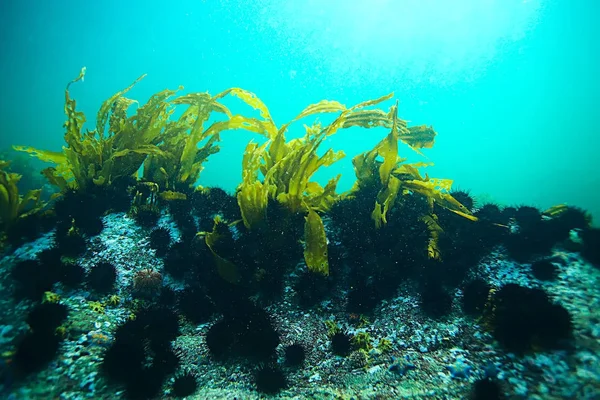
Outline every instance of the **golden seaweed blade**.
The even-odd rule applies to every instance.
[[[76,109],[76,101],[70,97],[69,89],[71,84],[82,80],[86,69],[82,69],[80,75],[68,84],[65,91],[65,104],[64,108],[67,119],[64,125],[66,145],[61,152],[54,152],[19,146],[14,146],[15,150],[24,151],[43,161],[55,163],[55,168],[45,171],[45,176],[49,177],[49,183],[58,185],[63,190],[67,181],[69,187],[77,189],[84,189],[91,183],[103,185],[120,176],[130,175],[137,170],[143,161],[143,155],[157,151],[150,143],[139,143],[132,139],[131,124],[127,127],[126,121],[111,120],[111,129],[120,129],[105,136],[104,132],[111,110],[116,110],[115,103],[121,96],[132,88],[143,76],[139,78],[127,88],[117,93],[103,103],[98,114],[96,130],[84,132],[83,126],[86,121],[85,115]],[[130,105],[132,102],[122,102],[121,104]],[[123,116],[123,108],[118,108]],[[131,118],[139,119],[139,115]]]
[[[22,176],[16,173],[6,171],[10,163],[0,159],[0,227],[5,231],[19,219],[35,213],[41,210],[45,205],[41,200],[42,189],[29,190],[24,196],[20,195],[17,185]]]
[[[310,210],[305,218],[304,236],[305,244],[304,255],[305,261],[309,271],[323,275],[329,275],[329,269],[327,241],[324,224],[320,216],[315,211]]]
[[[358,155],[352,159],[357,181],[351,191],[356,191],[374,184],[380,187],[371,216],[377,228],[387,223],[387,213],[394,205],[400,190],[407,190],[426,196],[430,204],[432,213],[434,203],[470,220],[477,220],[466,207],[461,204],[448,193],[451,187],[452,181],[440,179],[430,179],[427,175],[422,177],[418,169],[432,164],[419,162],[405,165],[406,160],[399,157],[398,141],[401,141],[421,155],[420,149],[432,147],[437,134],[432,127],[425,126],[407,127],[405,122],[397,117],[398,109],[397,101],[388,114],[378,113],[364,114],[373,119],[373,125],[389,127],[390,131],[372,150]],[[352,126],[358,125],[365,122],[352,121]],[[376,172],[379,177],[379,182],[375,182]]]
[[[259,174],[268,142],[261,146],[251,141],[247,146],[242,161],[242,183],[239,185],[236,197],[242,216],[245,227],[251,229],[263,223],[266,219],[266,211],[270,192],[275,188],[268,183],[271,181],[271,176],[275,170],[273,169],[267,175],[262,183],[259,179]]]
[[[239,284],[241,278],[237,267],[234,263],[221,256],[217,253],[216,248],[219,243],[223,238],[222,229],[229,229],[223,226],[223,225],[227,224],[218,216],[214,218],[213,230],[210,232],[203,232],[198,234],[197,237],[201,239],[203,235],[206,244],[213,256],[219,276],[228,282],[234,284]]]
[[[325,229],[321,219],[315,210],[323,212],[328,211],[333,203],[340,197],[335,192],[340,176],[332,179],[323,187],[310,179],[320,167],[331,165],[345,156],[344,152],[328,149],[322,156],[318,156],[317,151],[320,145],[326,137],[332,135],[342,128],[357,126],[368,128],[380,126],[389,120],[389,115],[379,110],[363,110],[363,108],[374,105],[391,98],[391,94],[373,100],[369,100],[348,108],[338,102],[325,100],[307,107],[300,114],[277,130],[273,128],[272,120],[265,106],[259,102],[255,107],[261,110],[261,116],[266,117],[270,127],[266,129],[270,140],[260,147],[252,142],[247,146],[243,161],[243,180],[238,189],[237,197],[245,226],[249,229],[260,224],[266,220],[266,210],[269,198],[274,198],[292,213],[306,213],[305,232],[305,261],[312,272],[328,275],[327,244]],[[303,118],[321,113],[339,113],[335,120],[327,126],[316,124],[305,126],[306,132],[302,138],[285,141],[285,133],[291,124]],[[259,172],[265,178],[259,181]],[[386,209],[391,205],[386,204]]]

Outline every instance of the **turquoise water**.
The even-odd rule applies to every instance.
[[[435,164],[429,175],[454,179],[456,186],[504,204],[532,204],[543,208],[562,202],[588,209],[600,220],[599,140],[600,64],[597,40],[600,36],[595,16],[600,15],[599,3],[585,0],[511,0],[407,1],[395,0],[347,1],[265,1],[83,2],[65,0],[58,2],[38,1],[2,2],[0,6],[0,90],[0,149],[16,143],[57,150],[62,144],[64,85],[76,76],[82,66],[88,67],[85,82],[72,86],[72,94],[88,118],[93,118],[101,102],[145,72],[149,75],[129,94],[144,103],[151,94],[166,88],[217,93],[234,85],[254,92],[268,105],[277,125],[287,122],[309,104],[326,98],[350,105],[394,91],[400,102],[399,116],[416,124],[432,124],[439,133],[435,147],[424,152]],[[224,133],[221,152],[210,159],[199,183],[234,189],[240,179],[242,151],[253,134],[239,131]],[[348,189],[354,181],[351,156],[370,149],[385,135],[385,131],[348,130],[333,136],[327,145],[347,153],[346,158],[319,176],[322,180],[341,172],[340,190]],[[408,146],[400,154],[414,158]],[[294,132],[303,133],[300,123]]]

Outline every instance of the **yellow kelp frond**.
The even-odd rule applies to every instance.
[[[378,154],[376,149],[356,155],[352,160],[352,162],[357,180],[355,186],[356,189],[362,186],[369,185],[373,183],[378,175],[378,165],[377,158]]]
[[[262,123],[264,127],[264,132],[255,132],[262,134],[266,133],[268,138],[273,138],[277,133],[277,129],[267,107],[254,93],[238,88],[231,88],[214,97],[217,98],[221,98],[228,94],[234,95],[253,108],[259,110],[260,114],[263,119]]]
[[[570,208],[565,204],[560,204],[551,207],[543,212],[542,214],[550,217],[554,217],[558,216],[562,214]]]
[[[425,162],[407,163],[409,164],[404,163],[407,159],[402,159],[398,162],[401,163],[392,172],[392,174],[402,180],[417,180],[426,181],[429,179],[426,174],[424,178],[420,173],[419,168],[427,167],[435,165],[432,163],[423,163]]]
[[[363,102],[349,108],[338,102],[325,100],[307,107],[295,118],[283,126],[273,135],[273,128],[269,127],[272,121],[262,102],[256,102],[256,108],[261,110],[261,116],[267,118],[268,126],[264,126],[270,138],[266,150],[261,148],[260,155],[249,157],[254,152],[259,150],[254,144],[247,148],[243,168],[244,172],[242,184],[239,188],[238,202],[244,215],[244,223],[248,228],[266,217],[264,213],[269,196],[273,196],[292,213],[305,212],[309,209],[324,211],[329,209],[337,197],[335,190],[339,177],[330,181],[324,188],[309,180],[320,167],[331,165],[346,155],[341,151],[335,152],[329,148],[320,158],[317,154],[318,148],[325,138],[333,134],[341,128],[354,126],[373,127],[378,126],[387,114],[380,111],[365,111],[360,109],[390,99],[392,94]],[[290,124],[306,117],[322,113],[342,113],[330,124],[326,126],[316,123],[311,126],[305,126],[306,132],[303,138],[295,139],[286,142],[285,133]],[[249,104],[258,100],[251,96],[243,94]],[[263,182],[258,181],[258,171],[264,176]],[[249,164],[249,159],[256,160]]]
[[[246,147],[242,161],[242,183],[252,183],[258,179],[261,168],[264,158],[267,146],[270,144],[267,142],[259,147],[257,143],[250,141]]]
[[[206,137],[214,135],[219,133],[225,130],[230,130],[243,129],[255,133],[263,135],[267,132],[267,128],[263,121],[258,120],[253,118],[249,118],[239,115],[234,115],[228,120],[214,123],[209,127],[204,135]]]
[[[403,132],[399,135],[399,139],[404,143],[408,145],[413,149],[428,148],[432,148],[434,144],[435,137],[437,134],[432,126],[420,125],[422,126],[407,127],[408,132]]]
[[[376,99],[368,100],[357,104],[349,109],[348,110],[348,111],[352,111],[363,108],[375,105],[390,99],[394,96],[394,92],[392,92],[388,94],[380,97]]]
[[[108,123],[109,125],[109,132],[117,132],[122,130],[122,126],[123,122],[127,119],[127,113],[129,108],[134,104],[139,104],[136,100],[130,99],[123,97],[118,97],[114,102],[110,110],[111,112]],[[103,127],[99,129],[105,129]]]
[[[430,203],[432,213],[434,202],[441,206],[466,218],[476,220],[469,210],[453,198],[449,193],[452,184],[452,180],[430,179],[426,174],[423,178],[418,169],[432,164],[424,163],[402,164],[407,160],[398,157],[398,140],[402,140],[418,152],[418,148],[432,147],[435,132],[431,127],[421,126],[407,129],[405,122],[397,118],[398,103],[396,103],[387,115],[391,122],[390,132],[373,150],[355,156],[353,160],[357,181],[352,191],[378,184],[380,186],[374,209],[371,216],[378,228],[387,222],[387,213],[393,206],[400,190],[409,190],[426,196]],[[369,115],[377,126],[387,126],[382,113],[373,113]],[[379,182],[375,182],[376,171],[379,177]]]
[[[593,220],[592,216],[589,212],[582,209],[578,207],[569,206],[565,204],[561,204],[559,205],[553,206],[543,212],[542,214],[549,217],[554,218],[560,218],[567,215],[568,212],[571,217],[576,216],[575,220],[579,220],[579,223],[574,224],[579,228],[587,228],[591,226]]]
[[[282,126],[279,130],[279,134],[283,135],[289,126],[293,123],[303,118],[314,115],[318,114],[329,113],[333,113],[347,110],[347,108],[342,104],[336,101],[323,100],[318,103],[312,104],[305,108],[300,114],[290,121]]]
[[[64,189],[66,181],[71,188],[84,189],[91,183],[99,185],[110,184],[114,179],[134,174],[149,154],[161,154],[155,144],[159,135],[164,131],[168,118],[172,112],[166,100],[176,92],[164,91],[154,95],[146,104],[138,108],[134,116],[127,118],[127,108],[135,102],[121,96],[131,89],[143,76],[139,78],[127,88],[118,92],[102,104],[98,113],[97,130],[83,132],[83,125],[86,119],[84,114],[76,110],[76,102],[70,97],[69,90],[70,84],[82,79],[83,73],[77,78],[68,84],[65,93],[65,112],[67,119],[64,125],[66,146],[61,153],[56,153],[15,146],[16,150],[25,151],[42,160],[56,163],[56,168],[45,173],[52,184],[57,184]],[[108,132],[104,132],[110,117]]]
[[[263,183],[256,180],[255,182],[241,185],[237,194],[237,200],[241,213],[244,224],[248,229],[258,226],[266,220],[266,212],[267,208],[269,187]]]
[[[385,188],[378,195],[374,211],[371,216],[375,223],[376,228],[380,228],[382,225],[387,223],[387,213],[394,205],[401,186],[401,181],[393,176],[391,176]]]
[[[193,153],[187,153],[195,156],[188,159],[192,163],[179,164],[179,170],[177,176],[177,181],[192,186],[197,181],[199,176],[203,169],[203,163],[207,160],[210,155],[217,153],[220,149],[217,143],[220,139],[218,135],[214,135],[208,139],[206,143],[200,148],[196,148]],[[185,160],[185,154],[183,154],[181,160]]]
[[[170,191],[162,191],[159,196],[162,200],[167,201],[183,200],[187,200],[187,196],[185,193]]]
[[[70,189],[73,189],[70,185],[68,180],[62,174],[58,173],[57,168],[49,167],[41,171],[42,175],[44,175],[49,183],[59,188],[60,191],[66,191]]]
[[[403,160],[398,157],[398,130],[400,125],[405,122],[398,120],[397,115],[398,101],[390,110],[386,117],[391,121],[390,131],[382,141],[377,144],[373,150],[355,156],[353,160],[353,164],[358,181],[358,186],[373,183],[376,170],[383,191],[388,183],[393,169]],[[383,158],[383,162],[379,161],[378,158]]]
[[[21,177],[20,175],[7,172],[4,169],[10,164],[4,161],[0,161],[0,224],[3,226],[7,225],[16,218],[19,201],[19,197],[17,184]]]
[[[188,113],[193,123],[180,158],[181,167],[178,176],[178,181],[192,185],[196,182],[202,168],[202,164],[210,154],[219,150],[215,143],[219,140],[219,133],[226,130],[243,129],[263,135],[268,135],[275,131],[270,115],[262,102],[251,93],[234,87],[213,97],[206,93],[199,93],[183,96],[174,100],[173,104],[185,104],[189,105]],[[232,115],[228,108],[216,101],[230,93],[239,97],[248,104],[260,110],[262,116],[266,116],[265,121],[238,115]],[[205,131],[203,126],[213,112],[223,113],[228,119],[214,123]],[[208,138],[208,144],[198,150],[198,144]]]
[[[410,180],[402,182],[403,188],[413,191],[427,197],[430,202],[431,208],[433,211],[433,203],[437,204],[442,207],[461,216],[473,221],[477,221],[477,217],[473,216],[470,211],[447,192],[450,188],[452,180],[430,179],[425,181],[419,180]]]
[[[396,104],[390,108],[390,111],[386,113],[382,110],[378,109],[372,110],[356,110],[346,116],[343,125],[344,128],[356,126],[367,128],[378,127],[393,128],[393,132],[397,139],[410,147],[419,154],[422,155],[419,149],[424,148],[433,148],[436,133],[433,127],[424,125],[411,127],[407,127],[407,122],[397,117],[398,107],[398,101]],[[384,96],[386,100],[392,96]]]
[[[370,113],[361,113],[352,115],[357,112],[362,108],[372,106],[387,100],[393,97],[393,92],[379,98],[362,102],[351,107],[347,108],[342,104],[336,101],[323,100],[318,103],[312,104],[303,110],[300,114],[280,128],[278,133],[283,134],[291,124],[303,118],[317,114],[341,112],[334,122],[328,125],[323,131],[328,136],[334,134],[338,129],[348,127],[354,126],[373,127],[377,125],[368,123]],[[345,125],[348,118],[352,118],[352,123]],[[372,117],[376,120],[380,118],[379,113]]]
[[[321,158],[317,155],[316,151],[323,139],[323,135],[311,138],[308,134],[303,141],[295,141],[295,149],[291,151],[281,160],[274,166],[277,172],[273,175],[274,183],[277,187],[277,200],[288,208],[293,213],[306,209],[307,206],[303,203],[303,199],[309,180],[312,176],[320,167],[331,165],[345,156],[344,152],[340,151],[336,152],[330,149]]]
[[[258,180],[258,175],[268,142],[259,147],[256,143],[250,142],[247,146],[243,156],[242,167],[242,182],[238,188],[237,199],[245,226],[249,229],[263,223],[266,219],[266,213],[269,196],[270,191],[276,188],[269,184],[270,176],[265,177],[264,183]]]
[[[328,253],[327,246],[327,240],[324,225],[320,216],[315,211],[310,210],[305,218],[304,235],[305,246],[304,253],[304,259],[309,270],[314,273],[318,273],[326,276],[329,275]]]
[[[396,114],[398,106],[397,104],[391,108],[390,112],[386,113],[379,109],[373,110],[359,110],[354,112],[346,117],[343,126],[345,128],[356,126],[367,128],[380,127],[391,128],[396,124],[394,128],[396,139],[401,141],[410,147],[419,154],[424,155],[418,150],[422,148],[432,148],[434,144],[434,139],[437,134],[433,128],[424,125],[412,127],[407,127],[407,122],[398,118]]]
[[[429,215],[422,216],[422,220],[426,225],[429,231],[428,252],[428,258],[436,260],[441,261],[441,253],[439,249],[439,237],[443,230],[439,225],[437,216],[434,214]]]
[[[78,76],[74,79],[70,81],[67,85],[67,90],[69,89],[70,85],[81,80],[82,81],[84,81],[85,74],[86,74],[87,69],[84,65],[84,67],[82,67]]]
[[[240,280],[240,276],[236,265],[230,261],[218,255],[215,250],[215,247],[222,238],[222,234],[221,232],[225,223],[218,215],[214,220],[213,231],[205,233],[205,242],[213,255],[217,268],[218,274],[225,280],[234,284],[238,284]]]
[[[41,190],[31,190],[24,195],[26,196],[20,196],[17,184],[21,178],[19,174],[8,172],[5,169],[9,166],[9,162],[0,160],[0,225],[4,230],[11,225],[19,218],[33,213],[39,211],[43,206],[40,204]]]
[[[137,108],[135,115],[124,120],[120,120],[118,124],[114,123],[110,125],[118,126],[117,130],[109,132],[110,134],[108,138],[104,138],[103,133],[98,131],[99,137],[111,144],[112,148],[116,150],[133,149],[137,148],[141,146],[155,145],[160,136],[168,126],[169,119],[174,110],[170,103],[169,98],[175,95],[177,91],[171,90],[165,90],[151,96],[147,103]],[[111,116],[119,115],[113,112]],[[129,102],[126,104],[133,104]]]
[[[270,140],[268,151],[264,158],[264,162],[265,166],[261,167],[261,171],[266,175],[267,171],[273,168],[278,162],[282,160],[285,155],[289,154],[290,146],[285,140],[284,130],[281,128],[274,138]]]
[[[35,157],[44,162],[54,163],[56,167],[50,167],[52,171],[49,176],[45,169],[42,172],[48,179],[50,184],[58,186],[62,190],[65,188],[61,185],[63,182],[69,182],[73,180],[73,174],[71,170],[66,156],[64,152],[56,152],[45,150],[41,150],[26,146],[15,146],[12,148],[17,151],[29,153],[33,157]],[[61,184],[59,184],[53,179],[49,178],[50,175],[58,180]]]
[[[136,173],[148,155],[165,155],[156,146],[150,145],[143,145],[136,148],[130,149],[125,149],[115,152],[105,161],[101,163],[101,167],[99,171],[94,170],[90,170],[89,177],[95,185],[101,185],[110,184],[114,178],[130,176]]]
[[[315,182],[308,182],[305,192],[305,202],[311,209],[322,212],[326,212],[330,210],[332,205],[339,199],[339,195],[336,194],[336,188],[342,174],[338,174],[335,178],[330,179],[324,188],[319,184]]]
[[[128,102],[119,102],[118,100],[125,94],[129,91],[140,81],[147,75],[145,73],[139,77],[132,83],[126,88],[114,94],[111,97],[104,101],[97,114],[97,120],[96,131],[99,135],[103,135],[105,131],[106,124],[108,120],[111,109],[115,112],[115,106],[123,110],[123,105],[125,105],[125,109],[132,103]],[[121,107],[118,107],[120,103]]]
[[[337,132],[338,129],[344,128],[345,122],[347,118],[360,111],[360,109],[374,105],[387,100],[393,97],[393,92],[377,99],[369,100],[355,105],[343,111],[334,122],[327,126],[324,132],[327,137]],[[369,124],[368,121],[364,120],[363,127],[368,128],[375,127],[376,125]],[[359,114],[364,117],[366,114]]]
[[[400,121],[397,119],[398,101],[394,106],[392,106],[388,115],[391,120],[391,127],[390,131],[383,140],[376,145],[374,149],[368,152],[358,155],[352,160],[358,180],[354,190],[358,190],[361,186],[364,187],[375,184],[375,171],[377,171],[379,178],[378,186],[380,187],[371,217],[374,220],[376,228],[380,228],[383,224],[387,223],[387,213],[393,206],[402,182],[391,173],[402,160],[398,156],[398,133]],[[379,161],[378,158],[383,158],[383,161]]]
[[[37,158],[42,161],[47,162],[54,163],[60,165],[66,163],[66,158],[63,152],[57,152],[46,150],[41,150],[26,146],[21,146],[15,145],[12,146],[14,150],[28,153],[32,156]]]
[[[391,128],[391,119],[389,114],[379,109],[374,109],[372,110],[357,110],[346,117],[343,124],[343,128],[348,128],[357,126],[365,128],[380,127]]]
[[[387,186],[392,169],[398,164],[398,146],[397,123],[397,117],[398,101],[391,111],[392,117],[392,127],[390,132],[376,147],[379,156],[384,159],[379,168],[379,175],[382,186]]]

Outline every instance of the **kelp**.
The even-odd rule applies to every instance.
[[[583,223],[581,227],[589,228],[592,224],[592,215],[588,212],[578,208],[574,208],[565,204],[560,204],[553,206],[542,212],[542,215],[554,219],[560,218],[567,213],[574,210],[576,214],[580,214],[583,218]]]
[[[268,114],[264,114],[265,106],[251,93],[238,88],[232,88],[213,96],[207,93],[192,93],[173,98],[183,87],[173,90],[164,90],[155,94],[141,107],[137,101],[124,97],[145,75],[141,76],[126,88],[116,93],[103,102],[98,112],[96,130],[84,132],[83,127],[86,121],[85,115],[76,109],[76,103],[69,93],[70,85],[84,79],[85,67],[78,77],[68,84],[65,91],[65,112],[67,119],[64,125],[66,146],[59,153],[21,146],[14,146],[16,150],[23,151],[42,160],[56,165],[43,171],[49,182],[65,190],[69,188],[85,190],[90,185],[109,185],[115,180],[122,177],[135,176],[143,164],[143,179],[159,184],[162,190],[176,190],[183,186],[189,187],[195,184],[208,157],[218,151],[219,133],[226,130],[244,129],[267,136],[274,126]],[[265,121],[232,114],[219,100],[229,94],[239,97],[253,107],[262,109]],[[227,120],[214,122],[206,130],[204,125],[214,113],[221,114]],[[171,118],[178,106],[187,106],[186,110],[175,121]],[[127,117],[133,104],[138,105],[133,116]]]
[[[216,265],[219,276],[230,283],[237,284],[240,282],[240,275],[237,267],[234,263],[219,255],[215,249],[216,246],[223,236],[220,232],[223,229],[228,229],[225,222],[221,218],[219,215],[214,218],[213,230],[210,232],[199,232],[196,237],[198,239],[204,238],[205,243],[211,252]]]
[[[85,115],[76,109],[76,101],[70,97],[70,85],[83,79],[85,75],[84,67],[78,77],[69,83],[65,90],[65,104],[64,108],[67,119],[64,125],[66,146],[63,146],[62,152],[53,152],[20,146],[14,146],[15,150],[24,151],[42,160],[56,164],[53,168],[44,171],[44,175],[48,178],[50,183],[58,186],[62,189],[71,188],[83,190],[91,184],[102,185],[110,184],[112,180],[122,177],[134,175],[148,154],[156,154],[161,152],[153,143],[163,127],[168,114],[165,100],[173,93],[168,91],[153,96],[147,104],[139,108],[134,116],[126,119],[127,109],[133,102],[124,100],[122,96],[145,76],[140,77],[129,86],[112,96],[102,104],[98,113],[96,130],[84,132],[83,127],[86,121]],[[110,117],[110,123],[106,128]]]
[[[399,193],[405,192],[419,193],[429,200],[431,214],[435,204],[473,221],[477,219],[468,210],[449,194],[452,184],[452,180],[438,179],[432,179],[427,176],[422,177],[418,169],[432,164],[419,163],[405,164],[406,159],[398,157],[398,143],[400,139],[416,150],[432,146],[432,141],[436,134],[431,127],[421,126],[407,129],[405,122],[397,118],[398,102],[391,109],[389,115],[392,121],[391,128],[387,136],[375,146],[373,150],[357,155],[353,160],[357,181],[350,193],[366,186],[376,184],[380,187],[372,214],[376,227],[380,227],[387,222],[386,215],[393,206]],[[379,177],[379,181],[375,183],[375,176]]]
[[[419,149],[432,147],[436,133],[431,127],[425,126],[407,127],[407,123],[397,117],[398,103],[396,103],[385,116],[380,112],[370,113],[375,125],[389,127],[390,131],[372,150],[355,156],[352,160],[357,179],[355,185],[344,197],[352,196],[359,190],[373,187],[378,188],[374,208],[370,215],[377,229],[388,223],[387,216],[397,201],[401,201],[404,195],[415,194],[422,195],[427,199],[429,206],[429,213],[421,216],[421,220],[426,224],[429,232],[429,238],[427,252],[430,259],[440,260],[441,256],[438,245],[439,236],[443,231],[438,222],[434,209],[435,204],[472,221],[477,220],[468,209],[450,195],[452,181],[444,179],[433,179],[426,176],[422,177],[418,169],[431,165],[427,163],[406,163],[406,159],[399,157],[398,141],[403,142],[420,154]],[[359,123],[351,120],[350,124],[355,126]]]
[[[305,245],[304,258],[310,271],[328,275],[327,244],[324,225],[318,212],[327,212],[339,196],[335,193],[340,176],[333,178],[323,187],[319,184],[310,180],[317,170],[325,166],[330,166],[345,156],[344,152],[329,149],[320,157],[317,152],[324,139],[336,133],[339,129],[357,126],[368,128],[380,126],[388,120],[387,114],[380,111],[362,109],[390,99],[393,93],[376,99],[366,101],[349,108],[338,102],[325,100],[308,106],[299,115],[277,129],[268,111],[262,102],[255,98],[251,99],[265,120],[268,142],[261,146],[251,142],[245,150],[243,161],[242,183],[238,187],[237,198],[245,226],[250,229],[262,226],[267,218],[267,206],[270,200],[275,200],[293,214],[298,213],[307,214],[305,225]],[[286,141],[285,134],[291,124],[303,118],[323,113],[340,113],[331,124],[324,126],[318,123],[305,127],[305,135],[301,138]]]
[[[149,155],[144,165],[144,178],[158,183],[164,188],[171,189],[179,186],[190,187],[196,183],[203,169],[203,165],[209,156],[219,151],[220,133],[227,130],[243,129],[266,136],[271,126],[269,114],[264,114],[265,107],[253,93],[237,88],[232,88],[213,96],[207,93],[194,93],[178,97],[171,102],[173,106],[188,106],[179,119],[162,134],[162,142],[157,145],[162,151],[162,155]],[[235,95],[252,107],[262,109],[261,114],[265,116],[265,121],[240,115],[233,115],[227,107],[217,101],[229,94]],[[226,120],[214,122],[206,130],[204,126],[213,113],[219,113]]]
[[[275,190],[275,186],[268,183],[272,178],[269,174],[262,183],[258,175],[261,168],[261,161],[266,149],[268,142],[259,147],[255,142],[250,142],[247,146],[245,150],[242,162],[242,182],[239,186],[236,198],[239,206],[244,224],[247,228],[257,227],[266,220],[266,213],[270,190]],[[274,172],[274,169],[270,171]]]
[[[18,219],[23,218],[36,212],[42,209],[44,205],[41,201],[41,189],[30,190],[23,196],[20,195],[17,185],[22,175],[6,171],[10,164],[9,162],[0,160],[0,226],[4,232],[13,225]]]
[[[333,179],[324,187],[309,180],[320,167],[332,165],[346,155],[341,151],[335,152],[330,148],[321,156],[317,156],[317,150],[324,139],[342,128],[354,126],[374,127],[378,124],[368,122],[371,118],[375,119],[380,114],[362,113],[357,114],[361,108],[377,104],[390,98],[393,93],[374,100],[370,100],[348,108],[338,102],[325,100],[307,107],[300,114],[277,130],[268,129],[270,139],[265,146],[258,147],[252,144],[247,147],[244,155],[243,172],[243,180],[238,192],[238,201],[243,215],[252,216],[265,215],[266,199],[270,197],[285,205],[292,212],[307,212],[311,209],[327,211],[335,199],[335,190],[339,177]],[[305,125],[306,133],[302,138],[285,141],[285,133],[291,124],[303,118],[323,113],[336,113],[341,113],[330,125],[322,126],[318,123],[309,127]],[[255,222],[249,217],[243,220],[248,229],[261,218],[254,218]],[[264,115],[268,115],[268,121],[273,122],[267,110]],[[259,172],[264,177],[263,181],[259,181]],[[347,120],[353,121],[346,126],[344,125]]]
[[[125,96],[145,75],[104,101],[97,114],[95,130],[84,130],[85,115],[76,109],[76,101],[69,96],[70,85],[84,79],[85,67],[76,79],[70,81],[65,90],[65,145],[60,153],[25,147],[14,147],[55,165],[42,171],[50,183],[64,190],[73,189],[84,190],[92,185],[109,185],[119,177],[138,177],[138,172],[143,166],[143,179],[156,185],[161,198],[166,201],[186,198],[199,177],[208,158],[219,151],[220,134],[224,131],[242,129],[261,135],[267,140],[262,146],[251,141],[245,149],[242,164],[242,180],[236,194],[244,225],[250,230],[266,226],[268,204],[275,201],[291,213],[305,216],[305,261],[310,271],[328,274],[326,235],[320,213],[326,213],[340,197],[336,192],[339,175],[330,180],[325,186],[310,180],[319,169],[333,164],[345,156],[344,152],[331,149],[321,152],[320,147],[324,140],[340,130],[354,127],[369,128],[384,127],[390,131],[373,150],[356,156],[353,160],[357,181],[354,188],[342,196],[351,196],[353,192],[367,186],[379,187],[371,215],[377,227],[386,224],[389,211],[409,192],[427,197],[431,212],[422,218],[430,229],[430,257],[437,258],[437,236],[440,230],[433,212],[435,204],[474,221],[472,214],[449,194],[451,181],[420,176],[419,169],[424,163],[407,164],[399,155],[398,143],[402,142],[421,155],[420,149],[433,147],[436,131],[428,125],[409,127],[407,122],[398,118],[398,102],[387,111],[370,107],[392,98],[393,93],[348,107],[337,101],[325,100],[309,105],[294,118],[278,128],[267,107],[255,94],[239,88],[228,89],[214,96],[206,93],[177,94],[182,88],[157,92],[143,105]],[[314,124],[305,127],[305,136],[287,141],[286,134],[292,124],[302,119],[322,114],[338,114],[329,125]],[[227,96],[235,96],[259,113],[258,118],[235,115],[220,101]],[[213,249],[219,238],[217,231],[205,235],[206,243],[214,254],[223,277],[230,281],[235,280],[234,268],[225,260],[220,260]],[[215,114],[218,119],[206,126]]]
[[[184,193],[171,191],[167,190],[169,191],[164,191],[159,194],[159,197],[163,200],[168,202],[170,201],[183,200],[187,200],[188,196]]]
[[[428,258],[435,260],[441,260],[441,254],[438,243],[439,243],[439,237],[443,230],[438,222],[437,216],[434,213],[429,215],[425,215],[421,218],[423,222],[425,222],[429,232],[429,237],[427,250]]]
[[[319,215],[315,211],[310,210],[305,218],[304,234],[305,242],[304,257],[308,268],[311,272],[323,275],[329,275],[328,253],[327,246],[327,240],[323,223]]]

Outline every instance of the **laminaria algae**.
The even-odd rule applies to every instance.
[[[143,105],[125,96],[144,76],[106,100],[99,109],[94,130],[84,130],[86,119],[69,92],[71,85],[83,80],[86,68],[65,88],[65,145],[60,153],[16,145],[15,149],[53,164],[41,172],[57,192],[44,199],[41,189],[18,193],[19,174],[10,170],[10,161],[0,161],[0,222],[4,252],[2,288],[15,294],[1,305],[7,309],[2,372],[4,390],[18,397],[26,393],[35,398],[90,396],[96,398],[254,398],[258,393],[295,398],[478,398],[491,387],[496,399],[511,396],[542,398],[561,381],[564,394],[570,371],[591,363],[569,364],[589,353],[590,333],[582,327],[594,318],[568,302],[565,284],[586,270],[588,281],[600,280],[591,264],[597,263],[598,235],[586,211],[563,204],[542,212],[531,206],[504,207],[494,204],[476,204],[467,191],[452,191],[452,180],[429,177],[423,170],[432,163],[410,163],[400,155],[402,148],[420,154],[433,146],[437,132],[430,126],[411,126],[398,117],[398,102],[386,110],[375,108],[392,99],[393,93],[348,107],[328,99],[309,106],[287,124],[276,125],[266,105],[255,94],[236,87],[213,96],[207,93],[178,94],[182,89],[157,92]],[[220,134],[237,128],[250,131],[262,139],[247,145],[242,158],[242,179],[234,194],[195,185],[209,157],[220,150]],[[312,180],[316,172],[341,160],[345,152],[322,148],[324,140],[342,130],[355,127],[386,131],[381,142],[352,159],[357,182],[348,192],[337,193],[338,175],[324,185]],[[582,398],[600,381],[599,374],[590,367],[568,390]],[[305,125],[303,137],[287,140],[286,135],[299,119],[329,114],[332,123]],[[234,114],[221,101],[234,95],[258,114],[258,118]],[[554,266],[551,281],[528,271],[543,263]],[[572,284],[570,297],[588,295]],[[36,386],[36,374],[54,383]],[[89,304],[103,304],[98,313]]]

